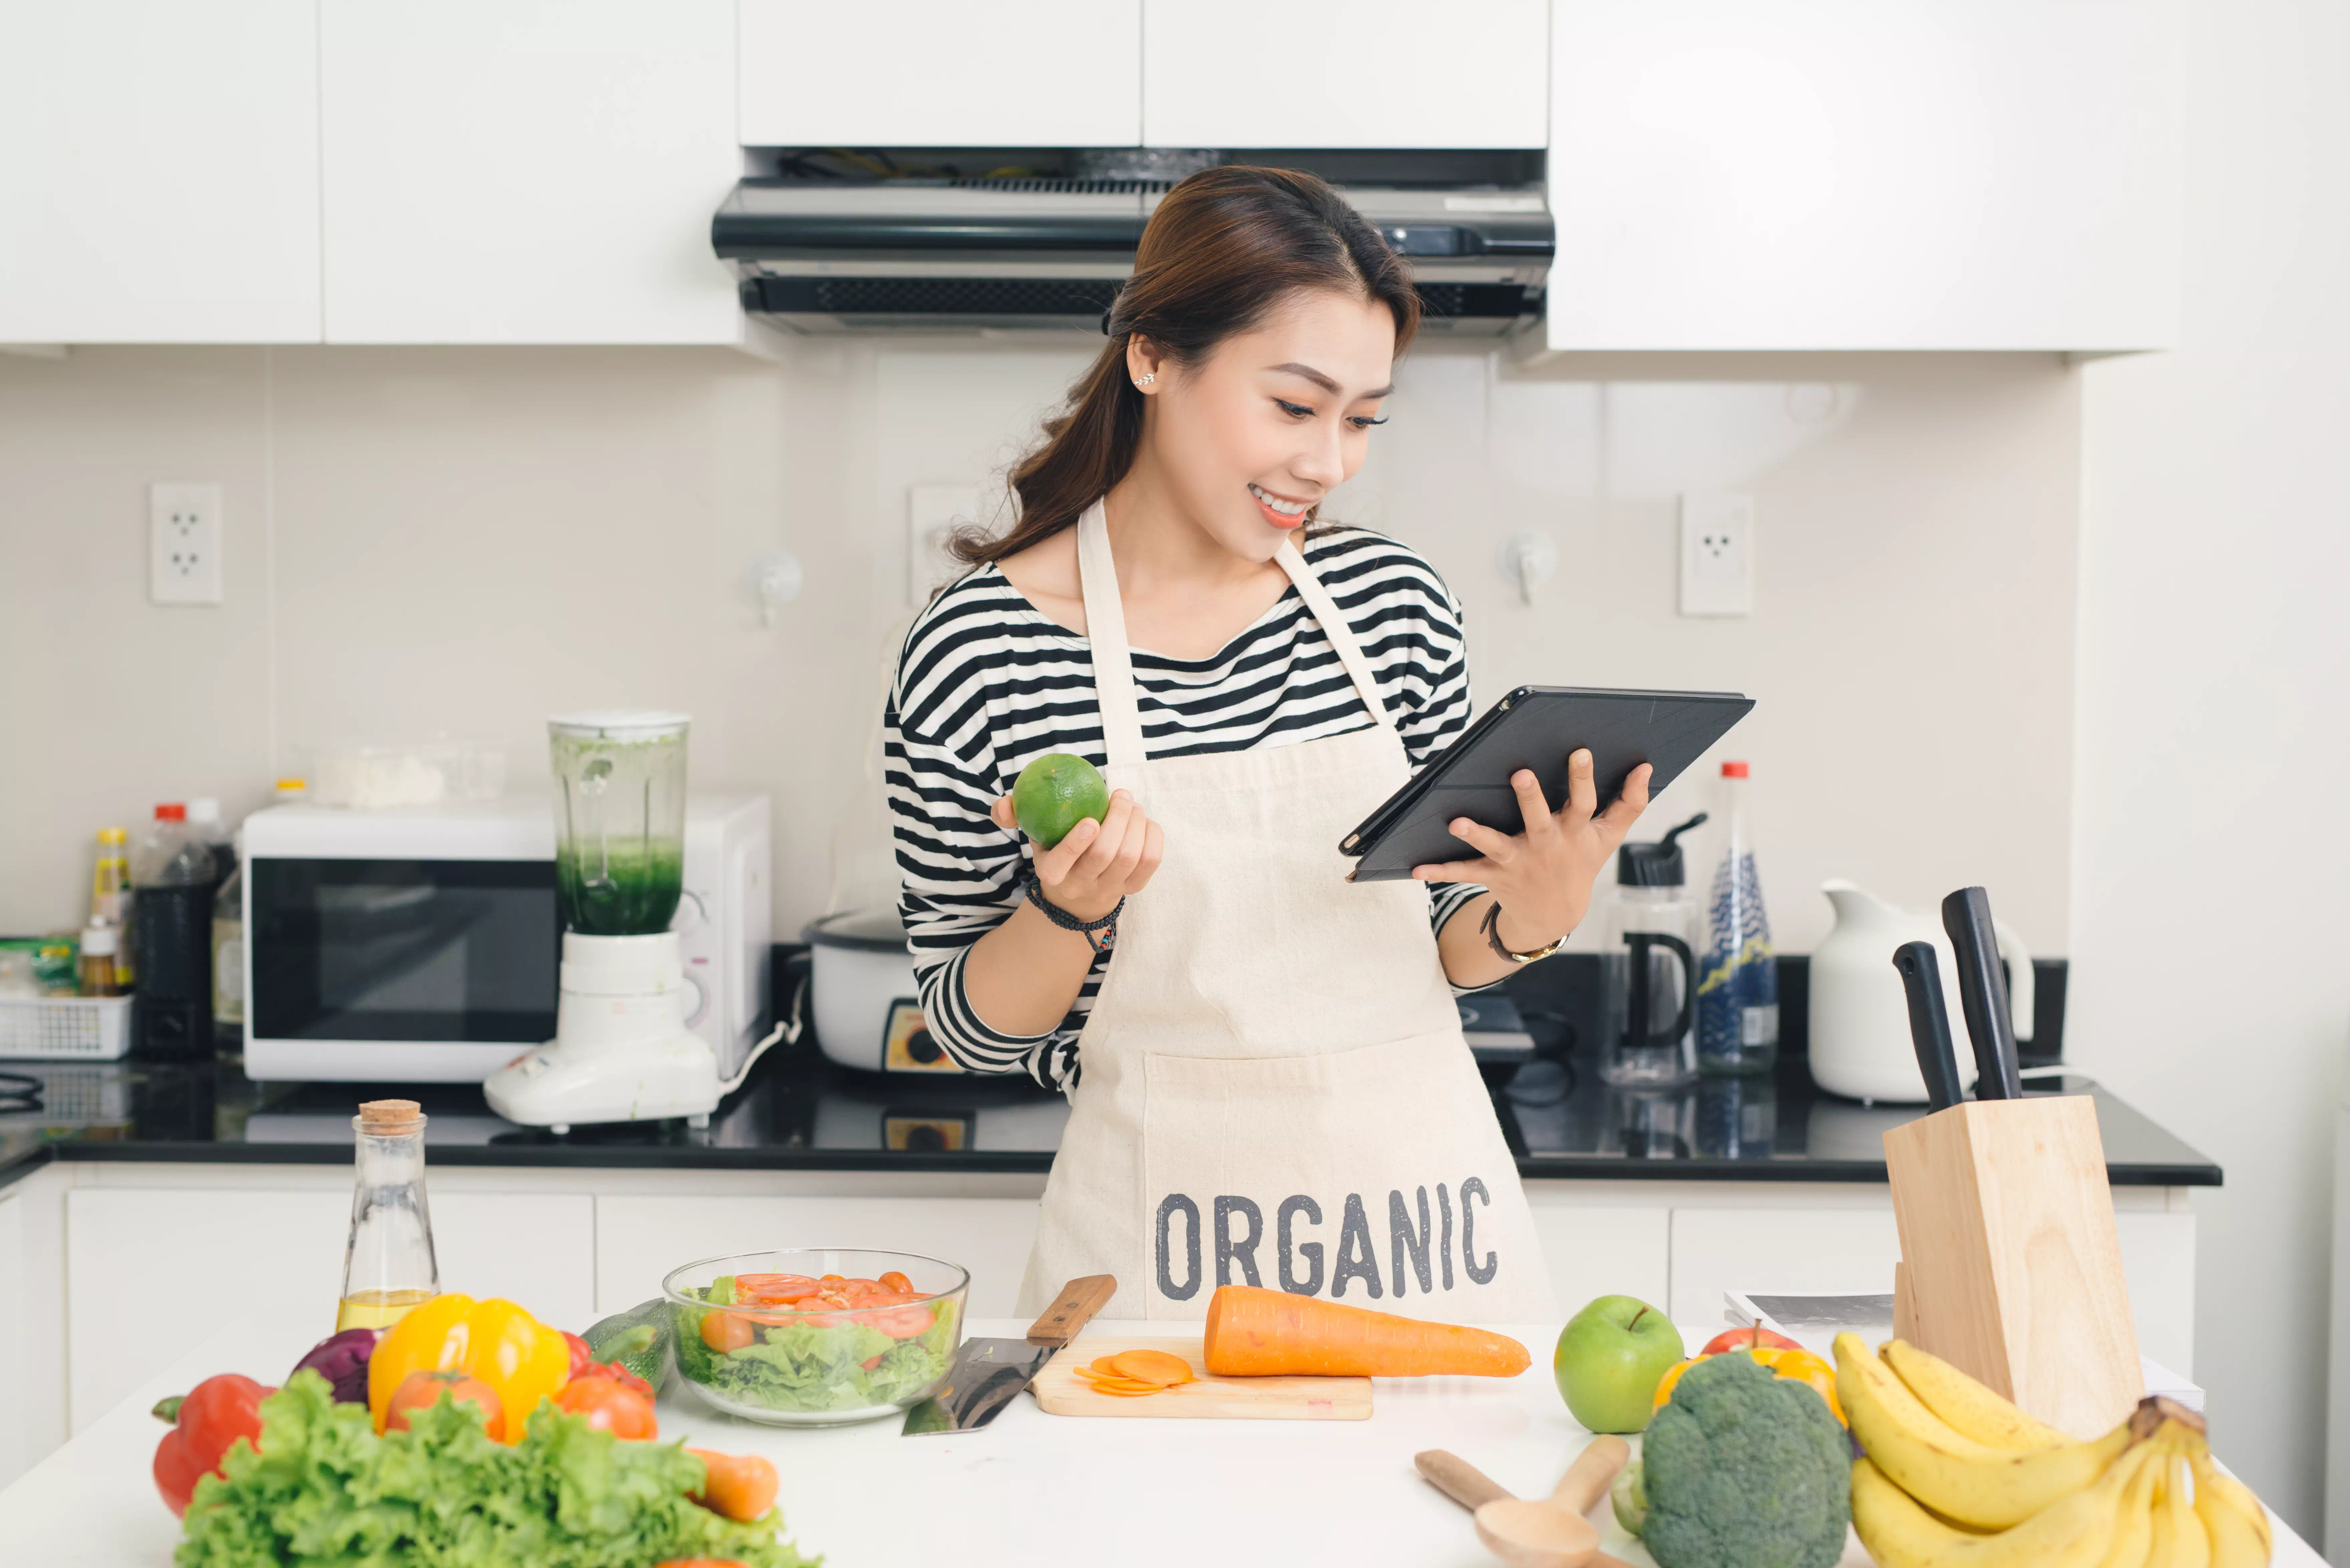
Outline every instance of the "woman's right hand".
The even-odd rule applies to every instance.
[[[1098,920],[1116,908],[1120,898],[1139,891],[1149,881],[1162,859],[1162,835],[1159,824],[1149,821],[1128,791],[1114,791],[1105,820],[1084,819],[1057,845],[1048,849],[1032,841],[1035,870],[1045,897],[1055,907],[1082,921]],[[993,801],[990,817],[1001,828],[1016,832],[1018,824],[1010,795]]]

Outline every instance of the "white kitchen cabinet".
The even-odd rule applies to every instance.
[[[1012,1316],[1037,1223],[1038,1203],[1031,1199],[833,1197],[792,1195],[602,1196],[597,1211],[597,1305],[599,1315],[618,1312],[659,1294],[666,1272],[702,1258],[752,1251],[814,1246],[852,1247],[911,1252],[950,1261],[970,1270],[972,1278],[966,1310],[973,1315]]]
[[[315,1328],[317,1338],[332,1331],[352,1199],[347,1184],[304,1189],[80,1188],[68,1193],[66,1286],[71,1430],[79,1433],[155,1373],[239,1316]],[[556,1325],[577,1331],[593,1319],[594,1199],[588,1195],[460,1192],[434,1192],[432,1204],[437,1257],[444,1283],[471,1296],[505,1296]]]
[[[1652,1303],[1664,1303],[1669,1297],[1670,1210],[1664,1202],[1629,1205],[1593,1204],[1579,1189],[1586,1183],[1535,1180],[1524,1184],[1536,1232],[1542,1243],[1562,1322],[1596,1296],[1624,1293]]]
[[[0,343],[317,342],[320,331],[317,0],[0,0],[0,57],[8,63],[0,120]]]
[[[957,0],[909,0],[882,13],[807,0],[740,0],[740,140],[750,146],[1101,147],[1135,145],[1141,131],[1141,0],[1003,0],[983,6]]]
[[[733,115],[735,9],[732,0],[676,0],[656,6],[611,0],[319,0],[326,338],[330,342],[398,344],[738,344],[743,332],[733,277],[710,247],[710,220],[742,171]]]
[[[1553,349],[2141,349],[2176,341],[2181,244],[2182,0],[2044,0],[2030,5],[1985,5],[1977,0],[1556,0],[1553,16],[1549,181],[1559,245],[1549,284],[1547,345]]]
[[[1142,138],[1147,146],[1221,148],[1382,148],[1527,149],[1545,146],[1547,114],[1544,54],[1549,27],[1549,0],[1468,0],[1440,9],[1405,0],[1359,0],[1340,11],[1302,0],[1190,0],[1145,7],[1142,48]]]
[[[0,1345],[30,1345],[28,1297],[30,1247],[26,1223],[26,1205],[17,1195],[0,1195]],[[0,1408],[0,1487],[5,1487],[36,1459],[36,1440],[20,1401],[13,1398]]]

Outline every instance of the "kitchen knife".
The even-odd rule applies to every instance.
[[[1939,982],[1938,950],[1930,941],[1910,941],[1897,950],[1892,961],[1902,978],[1907,994],[1913,1044],[1932,1111],[1940,1111],[1957,1104],[1962,1096],[1947,1007]]]
[[[1051,1307],[1032,1324],[1024,1340],[978,1337],[962,1342],[944,1383],[934,1395],[908,1409],[900,1435],[928,1435],[970,1431],[986,1426],[1025,1386],[1046,1361],[1066,1345],[1113,1296],[1118,1286],[1114,1276],[1097,1275],[1070,1281]]]
[[[1954,947],[1961,1002],[1978,1067],[1977,1099],[2021,1099],[2018,1054],[2004,977],[2001,967],[1987,892],[1978,886],[1950,893],[1941,903],[1943,923]]]

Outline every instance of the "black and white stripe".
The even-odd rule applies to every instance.
[[[1063,1024],[1041,1037],[1003,1034],[977,1017],[965,995],[962,966],[971,946],[1018,906],[1023,840],[993,826],[988,811],[1035,756],[1066,751],[1107,763],[1087,641],[1042,617],[993,565],[972,572],[943,592],[910,627],[885,717],[885,780],[902,888],[901,906],[931,1034],[964,1068],[981,1072],[1026,1071],[1046,1086],[1075,1086],[1078,1034],[1111,957],[1097,960]],[[1210,659],[1188,662],[1134,649],[1132,659],[1146,747],[1154,758],[1289,744],[1370,727],[1371,719],[1320,626],[1292,587],[1265,614]],[[1367,530],[1341,528],[1304,540],[1303,552],[1351,628],[1416,768],[1457,737],[1471,719],[1461,609],[1435,571],[1409,547]],[[1481,888],[1450,883],[1430,888],[1431,924],[1438,929]]]

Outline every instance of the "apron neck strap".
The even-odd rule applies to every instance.
[[[1138,764],[1147,760],[1128,640],[1107,532],[1105,502],[1097,501],[1084,513],[1076,525],[1078,566],[1107,764],[1116,767]],[[1284,539],[1274,556],[1324,631],[1377,726],[1394,733],[1395,726],[1383,703],[1370,667],[1343,614],[1292,543]]]
[[[1128,769],[1147,760],[1126,626],[1107,535],[1105,501],[1097,500],[1082,515],[1077,525],[1077,548],[1082,593],[1107,765]]]
[[[1381,698],[1369,664],[1345,617],[1292,542],[1284,540],[1274,558],[1286,574],[1328,639],[1377,727],[1398,733]]]

